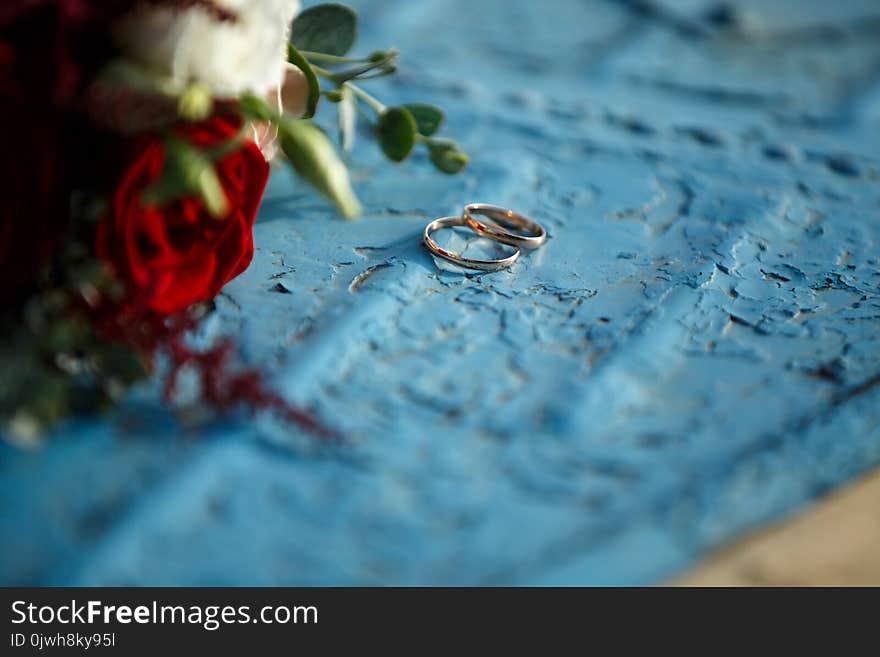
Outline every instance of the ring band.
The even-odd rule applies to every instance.
[[[439,246],[431,237],[431,233],[442,228],[456,226],[470,226],[463,216],[451,216],[434,220],[426,226],[423,239],[425,245],[434,254],[444,259],[466,268],[488,271],[497,271],[511,266],[518,258],[521,252],[519,248],[514,245],[515,250],[513,254],[504,258],[493,260],[479,260],[467,258],[457,253],[448,251]]]
[[[546,230],[538,223],[522,215],[500,206],[481,203],[472,203],[465,207],[463,217],[469,226],[478,233],[491,239],[513,246],[528,249],[535,249],[541,246],[547,239]],[[519,235],[505,231],[498,223],[523,229],[533,234],[529,235]],[[477,214],[486,216],[493,221],[484,223],[474,218]]]

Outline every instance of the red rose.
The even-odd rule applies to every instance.
[[[269,166],[257,146],[249,142],[215,162],[215,167],[227,199],[229,211],[226,217],[219,219],[209,213],[200,198],[183,198],[159,207],[144,203],[144,192],[161,177],[165,161],[165,144],[157,138],[148,138],[124,173],[121,182],[109,199],[109,212],[99,225],[97,236],[97,255],[112,266],[117,276],[126,284],[129,296],[159,315],[173,314],[217,295],[223,286],[247,267],[253,256],[252,228],[268,176]],[[188,125],[178,130],[177,135],[202,148],[210,148],[225,142],[238,133],[238,122],[224,117],[214,117],[202,123]]]

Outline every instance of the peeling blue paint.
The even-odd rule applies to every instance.
[[[275,173],[256,230],[257,253],[252,267],[224,291],[201,339],[236,334],[246,361],[267,368],[278,388],[348,434],[344,446],[326,446],[270,419],[235,416],[188,432],[161,411],[151,386],[139,391],[115,417],[72,422],[36,453],[0,445],[0,582],[25,584],[644,584],[668,577],[746,530],[780,518],[880,462],[880,160],[879,9],[875,1],[747,0],[722,15],[713,2],[656,0],[654,12],[637,11],[645,3],[563,0],[535,4],[505,0],[361,0],[365,49],[397,43],[406,56],[400,78],[380,91],[389,102],[435,101],[449,109],[448,131],[474,157],[470,170],[456,178],[440,177],[421,156],[403,167],[390,166],[362,139],[351,167],[369,217],[345,223],[283,170]],[[430,258],[418,241],[425,223],[473,201],[501,202],[545,223],[550,241],[506,272],[467,276]],[[482,248],[460,234],[445,236],[470,249]]]

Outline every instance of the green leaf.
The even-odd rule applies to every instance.
[[[165,169],[160,179],[146,191],[143,198],[145,202],[161,206],[175,199],[195,193],[201,197],[209,213],[218,219],[225,217],[228,212],[228,201],[211,159],[196,148],[178,139],[169,138],[166,143],[166,158]]]
[[[279,111],[264,99],[249,93],[245,93],[239,99],[239,105],[244,114],[249,118],[253,120],[277,123],[280,119],[280,115]]]
[[[288,44],[288,61],[299,68],[305,76],[309,87],[309,94],[306,112],[303,118],[310,118],[314,116],[320,98],[321,92],[320,85],[317,77],[309,62],[302,55],[294,45]]]
[[[417,131],[416,121],[408,109],[401,107],[393,107],[385,110],[380,116],[376,131],[382,150],[389,159],[395,162],[400,162],[408,158],[415,146]]]
[[[428,137],[436,133],[444,121],[445,117],[444,112],[439,107],[430,104],[416,103],[403,105],[413,116],[417,124],[418,132],[423,136]]]
[[[297,16],[292,25],[290,41],[300,50],[339,56],[343,56],[350,50],[357,38],[358,21],[356,12],[351,8],[342,4],[331,3],[314,6],[305,10]]]
[[[200,166],[197,175],[196,188],[204,203],[209,213],[214,217],[219,219],[225,217],[228,213],[228,201],[219,178],[213,165],[209,163],[208,166]]]
[[[309,121],[283,118],[279,124],[279,132],[281,148],[297,173],[314,186],[317,190],[335,203],[341,214],[347,218],[353,218],[361,213],[362,208],[352,189],[347,170],[339,158],[326,136],[319,128]]]
[[[448,139],[432,139],[426,141],[429,151],[431,161],[437,169],[444,173],[452,175],[458,173],[466,167],[469,162],[469,158],[465,153],[461,152],[456,142]]]

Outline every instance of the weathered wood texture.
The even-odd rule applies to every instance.
[[[442,177],[421,156],[401,167],[390,166],[363,136],[351,166],[369,216],[354,224],[335,219],[326,204],[284,173],[274,176],[256,231],[257,253],[252,267],[221,295],[203,337],[231,334],[241,339],[243,359],[269,370],[277,387],[348,434],[344,447],[331,448],[266,418],[235,417],[184,432],[161,411],[152,389],[143,389],[109,421],[79,421],[62,428],[45,449],[30,454],[0,444],[0,582],[53,584],[525,584],[642,583],[663,581],[744,532],[777,519],[880,463],[880,218],[880,5],[875,1],[751,0],[722,7],[707,1],[352,0],[363,13],[363,52],[395,43],[405,54],[400,77],[375,89],[387,102],[436,101],[449,109],[448,133],[473,155],[473,166],[461,177]],[[504,273],[465,276],[439,267],[418,243],[424,223],[474,200],[507,204],[547,224],[549,244]]]

